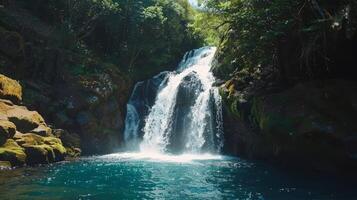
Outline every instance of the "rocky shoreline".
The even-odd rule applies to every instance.
[[[20,105],[22,100],[22,88],[18,82],[0,74],[0,158],[1,162],[0,165],[9,167],[18,166],[40,164],[45,164],[53,162],[62,161],[68,154],[66,149],[63,145],[59,135],[54,135],[61,130],[55,130],[49,127],[43,118],[38,112],[29,110],[24,106]],[[80,153],[80,149],[73,149],[71,150]]]

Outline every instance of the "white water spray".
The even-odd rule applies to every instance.
[[[213,86],[215,79],[210,70],[216,47],[205,47],[187,53],[176,71],[165,74],[165,78],[160,78],[160,84],[156,84],[157,92],[156,98],[144,118],[142,128],[142,140],[139,145],[139,149],[142,153],[151,154],[163,154],[168,152],[188,154],[219,153],[223,143],[222,128],[222,106],[221,99],[218,93],[218,89]],[[138,114],[139,113],[133,105],[128,105],[128,110],[125,137],[128,140],[137,139],[140,134],[138,129],[140,121]]]

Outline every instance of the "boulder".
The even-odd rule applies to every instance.
[[[11,138],[15,135],[16,131],[16,126],[12,122],[4,120],[0,120],[0,145],[4,144],[6,141],[6,140]]]
[[[81,142],[80,137],[78,134],[74,133],[70,133],[67,131],[60,129],[55,129],[54,128],[53,133],[57,138],[60,138],[66,148],[68,157],[79,157],[81,154],[81,148],[80,150]]]
[[[39,125],[38,127],[30,131],[30,133],[32,133],[42,136],[46,137],[47,136],[52,136],[52,129],[44,125]]]
[[[16,105],[10,106],[2,102],[0,102],[0,114],[2,114],[6,116],[8,120],[15,124],[17,128],[18,131],[25,133],[30,131],[42,125],[46,126],[46,124],[44,120],[40,114],[38,112],[34,111],[29,111],[26,107],[22,106],[18,106]]]
[[[22,99],[22,88],[20,84],[16,81],[12,79],[0,74],[0,98],[7,99],[12,101],[16,103],[21,101]]]
[[[15,137],[16,142],[22,147],[23,147],[27,156],[26,163],[31,165],[36,164],[46,164],[63,160],[66,154],[66,149],[64,148],[60,139],[53,137],[42,137],[42,136],[30,133],[25,134],[16,134]]]
[[[21,166],[25,164],[27,157],[23,148],[16,143],[13,139],[8,139],[4,145],[0,147],[0,161],[6,161],[10,162],[12,166]]]
[[[74,133],[70,133],[67,131],[60,129],[55,129],[54,128],[53,133],[57,138],[60,138],[64,146],[69,147],[75,148],[79,148],[81,144],[80,143],[80,136],[78,134]]]
[[[0,170],[5,169],[10,169],[12,166],[10,162],[8,161],[0,161]]]

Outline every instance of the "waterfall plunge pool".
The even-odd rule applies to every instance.
[[[341,180],[335,177],[307,175],[302,176],[277,170],[265,164],[219,155],[224,142],[222,119],[222,104],[217,88],[213,87],[215,80],[210,70],[216,47],[204,47],[199,49],[188,52],[184,57],[176,71],[172,72],[163,72],[149,80],[137,84],[129,101],[124,135],[127,148],[138,152],[129,152],[83,158],[75,161],[65,162],[34,168],[22,168],[11,170],[0,170],[0,199],[52,199],[104,199],[175,199],[179,200],[194,199],[256,199],[260,200],[271,199],[285,200],[304,199],[354,199],[357,193],[354,188],[356,181]]]
[[[353,199],[357,193],[354,188],[357,183],[333,177],[325,176],[321,177],[312,175],[310,176],[284,172],[265,164],[247,161],[238,158],[212,155],[182,155],[178,156],[162,155],[146,155],[142,153],[119,153],[108,155],[83,158],[76,161],[71,161],[33,168],[21,168],[8,171],[0,170],[0,199],[67,199],[97,199],[101,200],[116,199],[246,199],[254,200],[259,199],[287,199],[292,200],[319,199],[323,200],[334,199]]]

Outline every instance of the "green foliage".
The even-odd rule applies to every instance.
[[[300,69],[298,70],[307,71],[315,65],[328,67],[328,63],[321,64],[321,60],[328,60],[327,49],[332,47],[328,46],[328,39],[332,40],[335,38],[332,34],[346,30],[345,37],[350,39],[354,37],[357,25],[356,8],[356,1],[351,0],[331,1],[313,0],[309,1],[305,0],[273,0],[269,1],[255,0],[207,0],[207,12],[202,14],[193,25],[198,32],[202,31],[211,37],[218,33],[222,35],[220,41],[218,59],[219,66],[215,69],[216,74],[224,78],[228,78],[233,71],[238,71],[244,68],[252,68],[260,66],[274,66],[283,68],[284,62],[290,63],[284,59],[283,55],[290,54],[288,55],[297,54],[294,59],[298,60]],[[211,15],[209,22],[203,20]]]
[[[222,68],[219,70],[222,70],[223,74],[227,74],[237,68],[253,67],[270,64],[274,47],[278,41],[292,25],[290,18],[299,1],[291,0],[284,0],[264,1],[250,0],[246,1],[238,0],[230,0],[226,1],[209,1],[208,5],[214,10],[216,15],[221,18],[221,24],[226,25],[224,39],[221,43],[220,49],[226,56],[221,57]]]
[[[204,43],[207,45],[219,46],[220,42],[228,28],[226,24],[223,20],[214,13],[206,11],[196,11],[194,17],[194,21],[188,26],[191,28],[192,32],[204,38]]]
[[[158,72],[175,66],[184,53],[193,48],[201,46],[201,38],[198,34],[192,33],[189,24],[192,20],[193,11],[186,0],[76,0],[61,1],[53,0],[45,2],[38,0],[30,4],[26,1],[30,9],[49,22],[55,25],[61,30],[61,39],[59,44],[62,48],[69,49],[76,52],[90,57],[95,56],[99,57],[106,62],[113,63],[121,67],[121,70],[129,73],[134,79],[138,80],[147,78]],[[78,69],[80,72],[83,68]]]

